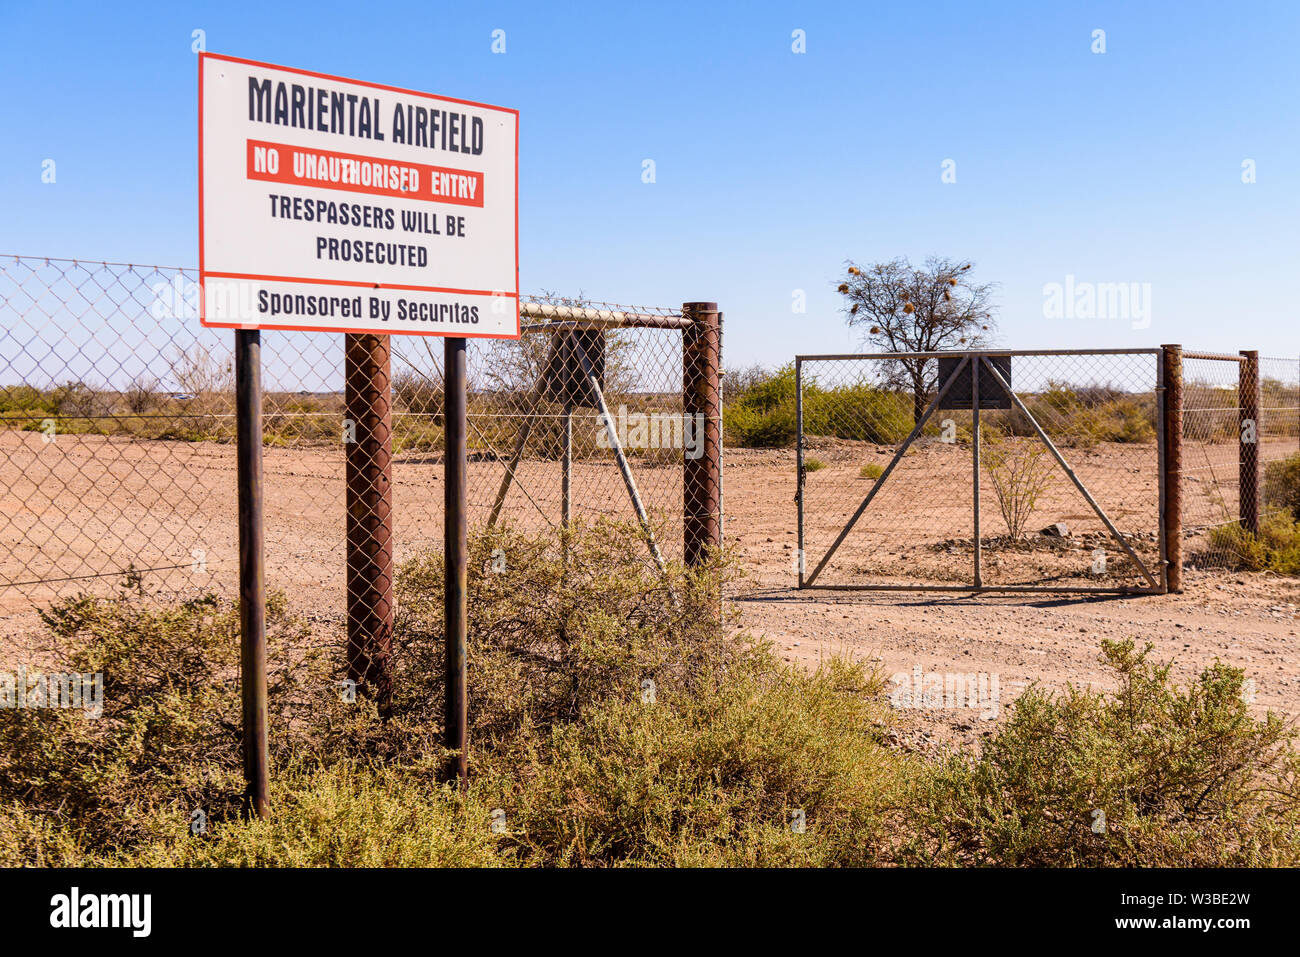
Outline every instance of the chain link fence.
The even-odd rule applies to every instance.
[[[1239,565],[1238,536],[1244,514],[1266,520],[1270,511],[1282,506],[1283,492],[1279,485],[1279,464],[1300,452],[1300,358],[1260,357],[1187,351],[1183,353],[1183,428],[1182,473],[1185,564],[1190,568],[1230,568]],[[1259,489],[1242,485],[1243,428],[1250,429],[1246,419],[1254,423],[1257,453],[1264,482]],[[1242,394],[1243,377],[1258,384],[1255,398]]]
[[[0,611],[10,634],[34,626],[33,609],[73,594],[131,590],[173,600],[205,592],[238,593],[233,335],[199,326],[196,270],[8,256],[0,260]],[[974,582],[976,552],[984,586],[1142,589],[1159,568],[1158,357],[1153,351],[1013,353],[1006,371],[1017,399],[981,412],[980,533],[975,535],[971,406],[938,408],[838,546],[836,542],[938,391],[939,357],[905,361],[867,355],[801,358],[803,569],[810,576],[834,546],[817,584],[962,587]],[[524,335],[517,341],[470,340],[467,360],[470,527],[506,522],[539,534],[604,516],[643,526],[647,562],[684,560],[688,526],[722,522],[721,472],[699,468],[721,460],[719,425],[701,413],[717,401],[718,373],[689,358],[707,325],[681,308],[632,307],[543,294],[522,301]],[[344,335],[278,331],[262,337],[267,586],[287,594],[300,612],[322,628],[343,627],[347,602],[346,529],[349,448],[361,482],[374,483],[384,470],[349,443]],[[1186,563],[1193,568],[1234,565],[1236,558],[1226,533],[1241,523],[1241,357],[1188,352],[1184,358],[1182,485]],[[397,563],[442,544],[442,341],[432,337],[391,337],[390,389],[392,550]],[[1300,359],[1258,358],[1261,512],[1268,515],[1277,464],[1300,450]],[[1052,446],[1092,497],[1094,506],[1056,459]]]
[[[0,261],[0,611],[10,634],[34,625],[33,609],[71,594],[135,591],[168,600],[209,592],[238,594],[233,334],[200,327],[198,274],[192,269],[8,256]],[[528,533],[553,533],[567,520],[589,522],[601,517],[641,523],[647,537],[646,562],[682,560],[685,525],[721,521],[720,481],[691,481],[694,463],[720,461],[720,434],[698,406],[719,381],[694,382],[682,356],[699,333],[683,309],[631,307],[547,295],[521,300],[524,334],[516,341],[470,339],[467,358],[470,528],[505,521]],[[323,629],[344,627],[348,581],[345,559],[347,482],[378,481],[384,465],[357,447],[350,467],[344,460],[357,431],[372,437],[376,423],[348,420],[344,335],[269,331],[262,336],[265,534],[268,589],[285,592],[295,610]],[[400,564],[421,550],[440,548],[443,534],[442,339],[393,336],[391,343],[391,504],[394,560]],[[381,389],[384,382],[353,382],[358,389]]]
[[[800,477],[803,583],[825,587],[1157,590],[1161,570],[1159,466],[1157,408],[1158,350],[1012,353],[982,360],[977,354],[919,357],[861,355],[800,358],[799,369],[803,445]],[[974,440],[977,403],[980,433],[978,458]]]
[[[797,360],[801,434],[799,487],[801,584],[823,587],[1158,591],[1165,560],[1161,532],[1166,492],[1180,497],[1181,530],[1170,530],[1189,569],[1246,567],[1273,520],[1294,503],[1300,448],[1300,359],[1180,351],[1181,444],[1170,489],[1162,484],[1164,424],[1160,399],[1162,350],[1057,350],[989,355],[983,361],[979,455],[974,453],[974,375],[969,363],[954,379],[953,395],[937,397],[963,355],[976,362],[975,354],[810,356]]]

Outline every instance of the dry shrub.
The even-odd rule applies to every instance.
[[[638,693],[642,679],[650,678],[661,688],[697,689],[722,680],[729,671],[766,655],[744,637],[727,638],[719,610],[718,588],[734,571],[718,555],[710,566],[690,571],[675,565],[666,578],[651,564],[648,548],[637,527],[602,520],[592,527],[575,526],[561,549],[554,540],[499,527],[473,536],[467,598],[473,613],[469,622],[471,735],[481,746],[508,741],[524,728],[544,728],[579,717],[585,709],[611,695]],[[398,576],[399,605],[395,715],[440,721],[443,684],[443,568],[441,551],[423,554],[404,564]]]
[[[441,414],[443,407],[443,387],[440,374],[431,375],[417,369],[408,368],[400,371],[394,376],[392,386],[393,396],[397,409],[419,415],[430,415]]]
[[[993,487],[999,507],[1011,538],[1021,538],[1041,498],[1055,482],[1055,464],[1045,446],[1036,438],[1031,439],[1009,438],[990,428],[981,451],[981,460],[986,474]]]
[[[66,824],[90,846],[109,847],[149,836],[151,815],[168,808],[185,816],[199,806],[215,821],[236,813],[242,788],[238,671],[239,619],[237,607],[208,596],[172,606],[148,606],[139,595],[126,593],[114,599],[80,597],[66,600],[41,614],[51,639],[56,672],[103,675],[103,715],[95,719],[72,709],[0,709],[0,805],[17,804],[25,815],[53,824]],[[271,651],[272,738],[283,750],[294,746],[294,715],[328,689],[328,674],[304,643],[305,630],[286,614],[283,597],[273,596],[268,605],[268,640]]]
[[[1150,644],[1140,651],[1130,641],[1103,641],[1103,659],[1120,678],[1117,692],[1104,694],[1073,687],[1059,697],[1031,688],[1017,700],[1011,716],[977,759],[956,755],[923,779],[914,796],[915,835],[901,853],[904,861],[934,865],[1057,866],[1249,866],[1293,864],[1300,858],[1300,791],[1297,786],[1298,757],[1290,745],[1294,732],[1276,716],[1253,719],[1245,702],[1243,672],[1218,663],[1203,670],[1197,682],[1185,689],[1171,686],[1168,667],[1149,662]]]
[[[142,415],[153,411],[157,406],[160,398],[158,393],[159,385],[158,380],[147,373],[141,373],[130,380],[122,394],[122,399],[128,412],[135,415]]]
[[[400,569],[394,708],[385,721],[365,698],[347,704],[337,692],[342,647],[321,653],[276,598],[269,613],[273,820],[242,820],[236,608],[213,597],[174,606],[150,606],[141,596],[63,601],[45,614],[46,626],[62,647],[61,667],[105,673],[105,716],[93,721],[71,712],[0,710],[0,865],[405,866],[584,865],[1148,864],[1297,862],[1296,759],[1281,721],[1252,719],[1241,701],[1242,673],[1216,665],[1182,691],[1129,643],[1104,646],[1121,684],[1113,696],[1073,690],[1058,699],[1028,691],[980,756],[930,764],[890,747],[883,683],[860,664],[832,658],[812,673],[784,664],[718,612],[719,588],[734,571],[722,555],[704,569],[656,571],[637,527],[603,522],[558,540],[502,529],[474,534],[469,582],[470,788],[466,795],[440,783],[443,691],[441,556],[421,555]],[[206,835],[189,833],[195,807],[209,816]],[[1105,810],[1109,830],[1092,834],[1093,809]],[[492,831],[493,808],[504,813],[504,830]]]
[[[1209,548],[1206,554],[1197,557],[1207,564],[1217,564],[1231,568],[1253,571],[1269,570],[1286,575],[1300,575],[1300,523],[1291,518],[1288,512],[1279,510],[1269,513],[1262,522],[1259,534],[1255,535],[1237,523],[1211,528],[1209,535]]]
[[[1264,468],[1263,485],[1263,501],[1267,507],[1287,510],[1292,519],[1300,521],[1300,452],[1285,459],[1267,463]]]
[[[197,343],[189,349],[176,348],[170,362],[170,373],[180,392],[209,400],[218,395],[231,392],[234,386],[234,366],[232,356],[221,360],[201,344]]]

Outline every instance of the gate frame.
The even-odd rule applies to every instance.
[[[1141,595],[1164,594],[1171,589],[1168,532],[1169,509],[1167,458],[1171,444],[1181,445],[1181,435],[1172,436],[1164,421],[1167,414],[1166,365],[1168,348],[1002,350],[998,349],[950,351],[795,355],[796,411],[796,501],[797,507],[798,589],[988,593],[1036,593]],[[1151,586],[1095,586],[985,585],[982,581],[979,539],[980,518],[978,422],[979,370],[987,368],[1021,413],[1027,417],[1050,452],[1132,559]],[[988,358],[1008,356],[1061,356],[1066,355],[1150,355],[1155,357],[1155,405],[1158,501],[1157,514],[1158,566],[1156,575],[1142,562],[1071,468],[1042,427],[1015,394],[1013,386],[1003,380]],[[813,584],[816,578],[903,457],[902,453],[916,440],[950,387],[967,368],[971,368],[973,400],[972,419],[976,424],[973,440],[974,521],[973,580],[967,585],[888,584],[884,583],[842,584]],[[958,365],[947,381],[937,384],[937,392],[907,438],[897,445],[895,455],[811,575],[806,576],[804,489],[806,474],[804,465],[803,362],[808,361],[934,359],[959,357]]]
[[[721,374],[722,370],[721,342],[723,315],[715,301],[684,301],[680,313],[648,313],[536,302],[520,304],[521,335],[560,335],[585,330],[637,329],[675,331],[681,334],[683,416],[699,415],[702,452],[698,460],[682,459],[683,561],[690,568],[706,563],[710,553],[722,549],[724,516],[722,512],[723,459]],[[593,393],[631,505],[653,561],[660,572],[667,575],[667,565],[654,534],[630,464],[621,443],[596,373],[582,349],[575,349],[583,377]],[[533,420],[526,417],[499,485],[486,525],[489,529],[495,527],[523,456]],[[562,457],[561,527],[567,530],[571,521],[572,420],[566,402],[564,447]],[[529,394],[534,404],[541,393],[540,381]]]

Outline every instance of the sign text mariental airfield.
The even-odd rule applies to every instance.
[[[518,337],[517,196],[518,112],[512,110],[206,53],[200,57],[200,270],[204,326],[252,329],[287,329],[506,338]]]

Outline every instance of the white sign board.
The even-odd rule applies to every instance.
[[[518,112],[508,109],[206,53],[199,62],[200,276],[203,326],[508,338],[518,337]]]

